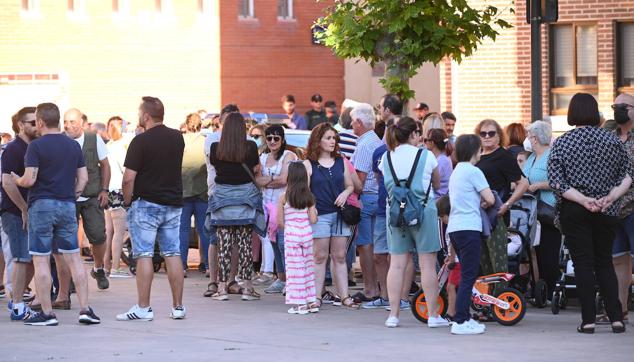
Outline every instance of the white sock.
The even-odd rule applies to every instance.
[[[22,314],[24,312],[25,308],[25,303],[15,303],[14,305],[13,303],[13,308],[16,312],[17,310],[17,314]]]

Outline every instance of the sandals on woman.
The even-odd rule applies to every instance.
[[[211,298],[214,300],[221,301],[225,301],[229,300],[228,293],[227,295],[227,291],[218,291],[212,295]]]
[[[318,297],[316,301],[309,304],[308,305],[308,311],[311,313],[318,313],[322,304],[322,299]]]
[[[208,288],[203,294],[204,297],[211,297],[218,292],[218,283],[214,282],[210,282],[209,284],[208,282]]]
[[[623,321],[616,321],[611,324],[613,333],[624,333],[626,329],[625,324]]]
[[[296,306],[292,307],[286,312],[289,314],[307,315],[310,311],[309,306],[307,305],[298,305]]]
[[[359,309],[360,305],[361,304],[356,303],[352,297],[350,296],[348,296],[343,299],[342,298],[341,305],[344,307],[351,309],[355,309],[355,310]]]
[[[242,287],[243,290],[241,299],[244,301],[249,301],[260,300],[260,294],[256,292],[254,288],[249,289],[243,288]]]
[[[243,294],[244,290],[243,289],[236,281],[233,281],[228,284],[228,293],[231,294]]]
[[[576,328],[579,333],[588,334],[593,334],[595,331],[595,324],[582,324]]]

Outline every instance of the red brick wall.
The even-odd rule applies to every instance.
[[[310,28],[315,19],[324,14],[322,9],[332,2],[324,1],[319,2],[303,0],[294,1],[294,20],[277,20],[277,0],[255,0],[255,19],[242,20],[238,18],[238,10],[237,1],[220,1],[221,97],[223,103],[237,103],[243,111],[282,113],[281,98],[286,93],[294,94],[298,109],[302,113],[310,108],[310,96],[314,93],[321,93],[325,100],[335,100],[339,106],[344,99],[344,62],[336,58],[328,48],[312,44]]]
[[[515,15],[506,10],[502,16],[515,27],[501,31],[496,41],[486,40],[474,55],[462,62],[457,71],[441,72],[441,104],[446,105],[458,116],[458,132],[472,132],[476,123],[485,118],[492,118],[497,120],[503,125],[513,122],[530,122],[530,100],[531,96],[530,71],[530,25],[526,23],[525,1],[515,1]],[[618,20],[629,20],[634,18],[634,0],[559,0],[559,23],[568,23],[572,21],[588,21],[597,23],[598,48],[599,104],[601,111],[608,116],[612,114],[609,107],[616,93],[615,86],[614,22]],[[542,25],[542,34],[543,110],[544,114],[550,114],[548,34],[548,25]],[[470,5],[477,7],[487,4],[496,6],[499,10],[506,9],[511,5],[511,1],[505,0],[486,1],[482,0],[470,0]],[[452,84],[453,77],[453,92],[448,91]]]

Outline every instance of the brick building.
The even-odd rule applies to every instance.
[[[45,101],[55,101],[61,108],[78,107],[88,115],[90,121],[104,121],[116,113],[135,123],[140,96],[151,95],[160,97],[166,105],[166,122],[174,127],[184,121],[186,114],[201,108],[216,112],[224,103],[237,102],[244,111],[281,112],[281,95],[290,92],[296,96],[299,111],[308,110],[310,94],[320,92],[326,98],[341,102],[344,96],[343,61],[335,59],[327,48],[312,44],[310,26],[329,2],[278,0],[78,0],[59,1],[37,0],[0,0],[0,125],[2,130],[10,129],[10,116],[22,106]]]
[[[562,131],[567,128],[565,116],[570,98],[576,92],[592,93],[598,100],[600,109],[606,118],[612,118],[611,104],[618,92],[634,92],[634,0],[559,0],[559,19],[557,23],[542,26],[543,113],[552,116],[554,130]],[[509,12],[510,0],[488,0],[487,4],[493,5],[504,11],[503,17],[512,24],[513,28],[502,31],[495,42],[486,41],[475,54],[458,65],[448,60],[440,65],[440,101],[442,110],[452,110],[459,119],[458,132],[472,132],[476,123],[485,118],[493,118],[504,124],[530,121],[530,98],[531,93],[530,72],[530,25],[526,23],[526,1],[514,1],[515,14]],[[472,7],[484,4],[484,0],[469,0]]]

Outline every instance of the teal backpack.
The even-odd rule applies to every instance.
[[[390,171],[394,182],[394,186],[391,195],[388,200],[388,204],[389,222],[390,226],[400,228],[415,227],[422,224],[423,221],[424,209],[428,201],[432,182],[430,181],[426,194],[424,202],[421,204],[414,192],[410,189],[423,149],[419,149],[409,176],[404,185],[401,183],[406,180],[399,180],[396,175],[392,162],[389,150],[387,153],[387,159]]]

